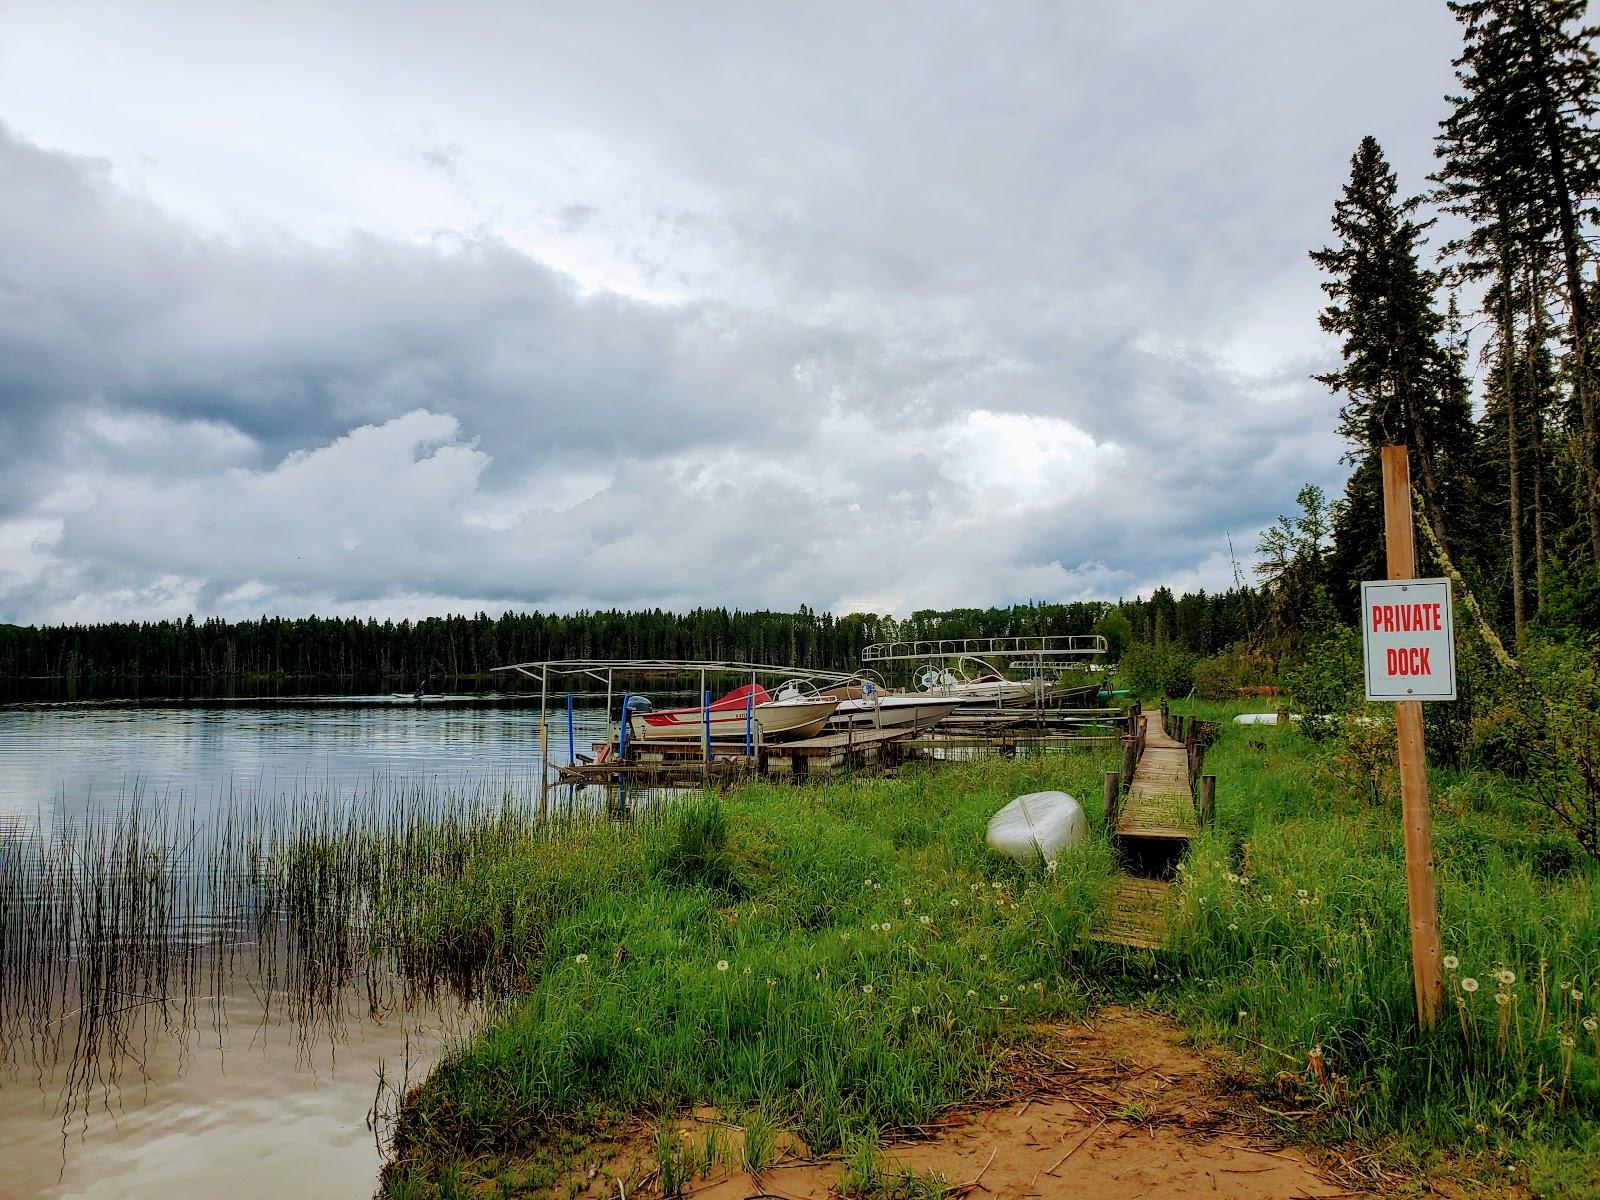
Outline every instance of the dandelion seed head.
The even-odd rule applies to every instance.
[[[862,990],[864,994],[869,995],[873,994],[874,988],[870,983],[866,985],[863,985]]]
[[[586,964],[589,960],[587,953],[578,953],[575,958],[575,962],[579,965]]]
[[[959,906],[959,898],[952,898],[950,901],[950,905],[953,907]]]
[[[1582,1021],[1582,1025],[1585,1030],[1591,1034],[1600,1028],[1600,1020],[1593,1016],[1588,1016]]]
[[[890,932],[893,923],[885,921],[882,925],[882,930],[885,932]]]
[[[968,998],[975,998],[977,994],[976,990],[969,988],[966,993]]]
[[[716,965],[717,970],[720,972],[726,972],[729,968],[729,964],[727,960],[719,960]]]
[[[1514,982],[1516,977],[1514,973],[1508,969],[1501,969],[1497,971],[1495,976],[1498,982],[1503,986],[1509,987]]]
[[[1309,891],[1302,888],[1297,890],[1297,896],[1303,899],[1309,897]]]
[[[1511,1000],[1511,995],[1507,992],[1502,991],[1496,993],[1494,998],[1497,1005],[1503,1007],[1509,1004]]]
[[[1308,1057],[1315,1060],[1320,1060],[1323,1056],[1322,1048],[1318,1045],[1311,1048],[1308,1052]]]
[[[988,962],[989,958],[988,953],[981,953],[979,956],[979,961],[984,963]]]
[[[1469,994],[1474,993],[1479,989],[1479,985],[1478,980],[1472,977],[1464,977],[1461,982],[1461,987],[1462,991]]]
[[[1571,998],[1574,1003],[1580,1002],[1583,998],[1584,993],[1577,988],[1573,988],[1571,992]]]
[[[904,899],[904,907],[910,909],[913,905],[913,900],[908,897]]]
[[[921,1006],[912,1006],[911,1013],[914,1018],[919,1017],[922,1011],[923,1011]]]
[[[1001,1003],[1004,1004],[1009,1002],[1009,994],[1001,994],[999,998]]]
[[[765,981],[769,989],[777,987],[777,979],[773,977],[767,977]]]
[[[919,918],[920,923],[925,926],[932,924],[932,917],[923,913]]]
[[[1456,970],[1459,966],[1459,959],[1454,954],[1448,954],[1443,957],[1443,966],[1448,970]]]

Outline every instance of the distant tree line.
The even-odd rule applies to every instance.
[[[1177,596],[1163,587],[1146,599],[1112,603],[1095,601],[917,612],[902,620],[868,614],[836,616],[802,607],[794,613],[703,608],[681,614],[661,610],[449,616],[412,621],[308,617],[271,617],[235,622],[217,619],[29,627],[0,626],[0,677],[82,679],[186,678],[200,679],[376,677],[402,681],[477,675],[508,663],[560,658],[643,658],[736,660],[841,670],[859,667],[864,645],[884,640],[1108,632],[1117,653],[1131,641],[1174,642],[1205,655],[1247,636],[1263,612],[1260,594],[1251,588]]]

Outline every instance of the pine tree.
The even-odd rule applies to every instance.
[[[1346,398],[1340,414],[1340,431],[1353,447],[1347,458],[1362,463],[1386,444],[1407,444],[1420,477],[1427,520],[1442,545],[1450,545],[1448,512],[1460,503],[1464,469],[1471,444],[1470,409],[1458,359],[1440,340],[1446,324],[1434,301],[1441,277],[1419,263],[1419,248],[1430,222],[1415,219],[1421,198],[1398,199],[1398,182],[1375,138],[1367,136],[1352,158],[1350,179],[1334,209],[1333,224],[1339,244],[1310,253],[1312,260],[1330,276],[1321,284],[1331,301],[1318,318],[1323,329],[1341,336],[1342,369],[1315,377]]]

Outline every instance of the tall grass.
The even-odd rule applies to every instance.
[[[1435,771],[1432,780],[1438,889],[1448,994],[1441,1025],[1429,1036],[1417,1031],[1408,928],[1403,840],[1397,803],[1373,803],[1365,780],[1352,779],[1341,761],[1291,729],[1226,725],[1206,764],[1218,775],[1219,830],[1197,843],[1181,873],[1174,915],[1187,980],[1168,998],[1173,1009],[1207,1036],[1235,1048],[1282,1092],[1283,1107],[1303,1113],[1301,1131],[1333,1139],[1380,1131],[1398,1134],[1419,1148],[1581,1148],[1595,1138],[1600,1115],[1600,876],[1510,781],[1486,773]]]

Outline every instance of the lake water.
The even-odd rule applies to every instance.
[[[68,1196],[166,1197],[181,1195],[343,1197],[372,1195],[380,1159],[369,1121],[381,1066],[392,1083],[409,1058],[412,1082],[421,1077],[467,1013],[443,1017],[436,1008],[353,1017],[334,1034],[308,1040],[282,1009],[263,1009],[257,982],[224,979],[194,1027],[176,1034],[158,1029],[140,1046],[119,1087],[63,1124],[61,1063],[36,1064],[25,1045],[0,1062],[0,1197]],[[536,798],[541,771],[537,702],[524,697],[410,700],[373,696],[160,704],[75,704],[0,707],[0,835],[46,837],[125,811],[132,803],[181,808],[202,824],[207,816],[288,795],[347,796],[417,780]],[[605,712],[580,708],[572,737],[580,753],[605,734]],[[568,762],[565,709],[552,714],[549,736],[552,763]]]

